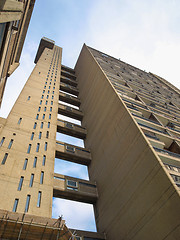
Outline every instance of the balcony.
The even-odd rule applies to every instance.
[[[58,141],[56,141],[56,158],[64,159],[65,160],[80,164],[88,166],[90,164],[91,160],[91,154],[89,150],[84,148],[79,147],[65,143]]]
[[[97,200],[98,196],[97,191],[96,184],[89,181],[84,180],[67,176],[62,175],[55,173],[54,176],[53,195],[53,197],[65,198],[65,199],[77,201],[87,203],[94,204]]]
[[[131,114],[135,117],[137,117],[150,123],[156,124],[161,126],[161,124],[159,122],[151,120],[151,119],[146,118],[142,116],[140,116],[134,113]]]
[[[77,96],[78,96],[79,92],[78,89],[67,84],[61,83],[60,86],[60,90],[61,90],[74,95]]]
[[[66,71],[62,69],[61,72],[61,76],[63,76],[69,78],[73,80],[76,80],[76,76],[68,71]]]
[[[138,122],[138,125],[142,127],[147,128],[151,130],[155,131],[162,134],[169,135],[167,131],[165,130],[160,130],[146,125]]]
[[[64,65],[61,65],[61,70],[68,72],[72,74],[76,74],[75,73],[74,69],[71,68]]]
[[[78,125],[65,121],[58,119],[57,124],[57,132],[59,132],[75,137],[82,139],[85,139],[86,137],[87,132],[86,129]]]
[[[77,87],[77,82],[69,79],[70,78],[62,77],[60,78],[60,82],[62,82],[66,84],[69,84],[70,86]]]
[[[69,106],[64,105],[59,103],[58,106],[58,113],[68,117],[73,118],[77,120],[82,121],[83,117],[83,113],[79,110],[76,109]]]
[[[59,100],[65,102],[79,107],[81,103],[79,98],[74,97],[68,94],[61,92],[59,94]]]
[[[175,158],[180,159],[180,154],[172,152],[167,150],[154,147],[153,147],[155,150],[157,152],[163,155],[164,155]]]

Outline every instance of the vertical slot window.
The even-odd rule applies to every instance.
[[[49,131],[47,131],[46,134],[46,138],[49,138]]]
[[[13,139],[11,139],[8,146],[8,149],[11,149],[13,143]]]
[[[0,145],[0,147],[3,145],[5,138],[4,136],[1,140]]]
[[[49,90],[51,87],[52,86],[49,86]]]
[[[44,120],[45,119],[45,115],[44,113],[42,119]]]
[[[54,99],[54,96],[52,94],[52,99]]]
[[[1,164],[4,165],[6,162],[8,156],[8,152],[7,154],[6,152],[4,156]]]
[[[49,119],[51,119],[51,114],[49,114]]]
[[[46,112],[46,107],[44,107],[44,112]]]
[[[19,118],[18,123],[19,124],[21,124],[22,118]]]
[[[35,122],[33,128],[34,129],[36,129],[37,123],[38,122]]]
[[[46,141],[45,144],[44,150],[47,151],[47,147],[48,143]]]
[[[34,136],[34,132],[32,132],[31,136],[31,140],[33,140]]]
[[[49,96],[48,94],[46,98],[47,98],[48,100]]]
[[[39,132],[39,138],[40,140],[42,136],[42,132]]]
[[[41,124],[40,128],[43,128],[43,122],[41,122]]]
[[[36,115],[36,120],[40,119],[39,118],[39,114]]]
[[[29,187],[32,187],[33,185],[34,178],[34,174],[31,174],[30,183],[29,182]]]
[[[48,128],[50,128],[50,122],[48,122]]]
[[[28,161],[27,157],[24,162],[23,169],[24,170],[26,170],[28,162]]]
[[[45,166],[46,158],[45,154],[43,157],[42,166]]]
[[[49,104],[48,103],[48,101],[46,99],[45,105]]]
[[[17,207],[18,205],[19,199],[15,199],[12,212],[16,212],[17,211]]]
[[[37,162],[37,157],[34,157],[33,168],[36,168]]]
[[[53,105],[53,101],[51,101],[51,105]]]
[[[36,152],[39,152],[40,144],[41,143],[37,143],[36,150]]]
[[[46,89],[46,85],[45,84],[44,89]]]
[[[40,184],[43,184],[44,178],[44,173],[45,172],[41,171],[40,180]]]
[[[27,100],[29,101],[31,97],[32,96],[28,96],[28,99]]]
[[[19,182],[18,189],[16,190],[21,191],[24,179],[24,177],[22,175]]]
[[[27,151],[28,155],[30,153],[31,149],[31,144],[29,144]]]
[[[38,112],[40,112],[41,108],[40,106],[38,109]]]
[[[38,196],[37,207],[40,207],[41,203],[42,193],[40,190],[38,193]]]
[[[42,100],[40,100],[40,105],[42,105]]]
[[[50,112],[52,112],[52,107],[50,107]]]
[[[42,100],[44,97],[44,95],[42,95],[41,98]]]
[[[29,209],[30,199],[31,196],[29,195],[27,195],[25,209],[25,213],[28,212]]]

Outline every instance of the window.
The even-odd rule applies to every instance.
[[[45,93],[45,90],[43,90],[43,93]]]
[[[8,153],[5,153],[4,157],[1,164],[3,164],[1,165],[5,164],[6,161],[8,156]]]
[[[75,148],[69,145],[66,145],[66,150],[70,152],[74,152],[73,153],[75,152]]]
[[[44,113],[42,119],[45,119],[45,115]]]
[[[42,132],[39,132],[39,138],[40,140],[42,136]]]
[[[30,183],[29,182],[29,187],[32,187],[33,185],[34,178],[34,174],[31,174]]]
[[[46,138],[50,137],[49,136],[49,131],[47,131],[46,134]]]
[[[6,137],[3,137],[0,143],[0,146],[2,146],[4,142],[5,138]]]
[[[40,105],[42,105],[42,100],[40,100]]]
[[[17,211],[17,207],[18,205],[19,199],[15,199],[12,212],[16,212]]]
[[[41,98],[42,100],[44,97],[44,95],[42,95]]]
[[[45,84],[44,89],[46,89],[46,85]]]
[[[40,143],[37,143],[36,150],[36,152],[39,152]]]
[[[40,184],[43,184],[44,177],[44,173],[45,172],[41,171],[40,180]]]
[[[49,90],[51,87],[52,86],[49,86]]]
[[[47,142],[45,142],[45,145],[44,150],[47,151]]]
[[[37,123],[38,122],[35,122],[33,128],[34,129],[36,129]]]
[[[50,93],[49,89],[48,91],[48,95]]]
[[[55,87],[52,88],[55,89]]]
[[[49,119],[51,119],[51,114],[49,114]]]
[[[34,136],[34,132],[32,132],[31,136],[31,140],[33,140]]]
[[[51,105],[53,105],[53,101],[51,101]]]
[[[22,175],[19,182],[18,189],[16,190],[21,191],[24,178]]]
[[[78,185],[76,181],[71,180],[67,180],[67,186],[74,187],[78,187]]]
[[[29,101],[31,97],[32,96],[28,96],[27,100]]]
[[[13,143],[13,139],[11,139],[8,146],[8,149],[11,149]]]
[[[49,104],[48,103],[48,101],[46,99],[45,105]]]
[[[31,144],[29,144],[28,148],[27,153],[30,153],[31,149]]]
[[[18,123],[19,125],[21,123],[22,119],[23,118],[19,118]]]
[[[51,85],[51,81],[49,84]]]
[[[36,120],[38,120],[39,116],[39,114],[36,115]]]
[[[38,195],[37,207],[40,207],[41,203],[41,200],[42,192],[40,191],[39,190]]]
[[[43,128],[43,122],[41,122],[41,124],[40,128]]]
[[[51,93],[54,94],[54,91]]]
[[[45,154],[43,157],[42,166],[45,166],[46,158]]]
[[[38,109],[38,112],[40,112],[41,108],[40,106]]]
[[[46,107],[44,107],[44,112],[46,112]]]
[[[45,83],[46,86],[47,82],[47,80]]]
[[[26,170],[28,162],[28,161],[27,157],[24,162],[23,169],[24,170]]]
[[[48,122],[48,128],[50,128],[50,122]]]
[[[52,107],[50,107],[50,112],[52,112]]]
[[[49,96],[48,94],[46,98],[47,98],[48,100]]]
[[[25,208],[25,213],[28,212],[30,201],[30,197],[32,196],[28,195],[27,196]]]
[[[33,168],[36,168],[37,162],[37,157],[34,157]]]
[[[52,94],[52,99],[54,99],[54,96]]]

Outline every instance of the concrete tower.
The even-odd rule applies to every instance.
[[[113,240],[149,240],[153,238],[157,240],[168,239],[178,239],[180,235],[180,201],[179,197],[180,175],[180,94],[179,90],[163,79],[153,74],[145,72],[112,57],[84,45],[74,70],[61,64],[62,49],[55,45],[54,41],[42,38],[35,60],[36,65],[7,119],[1,119],[0,146],[1,165],[0,176],[0,208],[12,216],[22,216],[30,219],[33,215],[37,222],[51,221],[53,196],[93,204],[98,233],[77,231],[77,239],[92,240],[104,239]],[[88,166],[90,181],[54,173],[54,158],[62,159]],[[85,148],[55,140],[57,132],[83,139],[85,143]],[[58,114],[81,121],[81,125],[59,119]],[[66,104],[76,105],[76,108]],[[55,237],[61,240],[60,235]]]

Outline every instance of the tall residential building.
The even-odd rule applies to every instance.
[[[32,233],[28,235],[27,239],[35,239],[31,226],[30,219],[35,219],[35,223],[51,222],[53,197],[89,203],[94,205],[95,217],[98,232],[94,233],[83,231],[77,231],[77,239],[90,240],[106,239],[111,240],[164,240],[179,239],[180,235],[180,97],[180,91],[165,80],[151,73],[147,73],[126,63],[84,45],[74,69],[65,66],[61,63],[62,49],[55,45],[54,41],[43,38],[40,43],[35,60],[36,65],[10,113],[7,119],[1,119],[0,144],[0,156],[1,160],[0,181],[0,206],[1,212],[7,212],[7,216],[15,222],[19,215],[24,217],[19,226],[24,225],[24,218],[29,218],[26,223]],[[54,172],[54,164],[55,158],[86,165],[89,172],[89,181],[59,174]],[[85,148],[56,140],[56,132],[69,135],[84,140]],[[58,235],[58,228],[56,228],[56,239],[60,239],[68,234],[73,231],[66,230]],[[7,217],[2,218],[3,226],[3,238],[5,238]],[[69,117],[68,121],[60,119],[62,115]],[[46,224],[43,231],[46,235],[46,228],[53,227]],[[73,124],[74,119],[78,120],[82,124]],[[26,234],[27,230],[23,232],[23,228],[18,233]],[[41,238],[39,233],[36,238]],[[47,239],[53,239],[48,235]]]
[[[20,56],[22,51],[23,46],[27,31],[34,6],[35,0],[1,0],[0,3],[0,105],[1,105],[3,94],[7,79],[14,71],[19,65]]]

